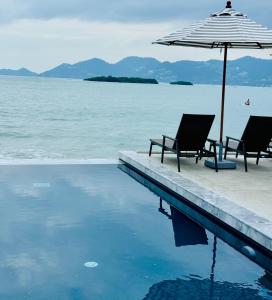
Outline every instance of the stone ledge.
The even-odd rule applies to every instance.
[[[141,155],[133,151],[121,151],[119,154],[119,159],[125,163],[132,166],[152,179],[186,199],[209,214],[220,220],[270,251],[272,251],[272,222],[258,215],[244,207],[238,205],[229,199],[206,188],[170,169],[167,166],[160,164],[146,156]]]

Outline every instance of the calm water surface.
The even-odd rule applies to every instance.
[[[272,285],[271,275],[218,237],[215,245],[213,233],[195,223],[164,201],[160,210],[160,198],[114,165],[95,165],[45,166],[1,166],[0,178],[0,300],[46,300],[50,299],[67,300],[142,300],[167,300],[171,299],[194,300],[232,300],[236,299],[251,300],[271,299]],[[93,268],[86,268],[86,262],[92,263]]]
[[[220,106],[220,86],[173,86],[166,84],[150,85],[104,83],[86,82],[79,80],[9,77],[1,76],[0,84],[0,158],[101,158],[116,157],[119,149],[147,150],[149,137],[158,137],[162,134],[175,135],[178,124],[183,113],[211,113],[217,115],[211,134],[214,138],[218,137],[218,118]],[[238,87],[227,87],[226,120],[225,134],[239,136],[250,114],[263,115],[272,115],[272,88]],[[249,108],[243,104],[247,98],[251,99],[252,104]]]

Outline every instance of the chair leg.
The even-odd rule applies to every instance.
[[[248,172],[247,161],[246,153],[244,153],[244,162],[245,168],[245,172]]]
[[[163,200],[161,196],[160,199],[160,206],[159,210],[163,210],[162,201]]]
[[[152,152],[153,143],[152,142],[150,143],[149,156],[151,156]]]
[[[180,161],[179,154],[177,151],[177,162],[178,168],[178,172],[180,172]]]
[[[236,154],[236,158],[238,158],[239,153],[237,151]]]
[[[224,158],[226,161],[227,155],[227,147],[225,149]]]
[[[164,159],[164,154],[165,150],[163,146],[162,148],[161,159],[161,163],[163,163]]]
[[[215,171],[218,172],[218,166],[217,155],[216,146],[214,143],[214,157],[215,167]]]
[[[259,163],[260,156],[260,152],[258,152],[256,161],[256,165],[260,164]]]
[[[229,138],[227,136],[225,148],[224,158],[226,161],[227,155],[229,142]]]
[[[196,161],[196,165],[198,163],[199,155],[199,151],[197,151]]]

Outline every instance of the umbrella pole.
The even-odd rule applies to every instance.
[[[209,299],[213,299],[214,285],[215,279],[214,281],[215,273],[216,258],[217,244],[217,238],[214,234],[213,249],[213,255],[211,271],[210,275],[210,279],[211,283],[209,297],[210,295]]]
[[[221,109],[220,130],[220,135],[218,147],[219,147],[218,152],[218,158],[217,165],[218,169],[235,169],[236,167],[236,163],[231,161],[225,160],[223,158],[223,144],[224,124],[224,118],[225,98],[226,83],[227,69],[227,63],[228,47],[228,43],[224,43],[224,56],[223,73],[222,90]],[[214,161],[206,160],[205,162],[205,166],[215,169],[216,168],[215,163]]]
[[[222,161],[223,159],[223,139],[224,121],[224,117],[225,99],[225,95],[226,79],[227,63],[228,45],[229,44],[225,43],[224,48],[224,59],[223,72],[222,91],[221,110],[220,129],[219,151],[219,161]]]

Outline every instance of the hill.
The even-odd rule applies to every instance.
[[[38,74],[29,70],[25,68],[22,68],[17,70],[7,69],[0,69],[0,75],[13,76],[38,76]]]
[[[189,81],[198,84],[221,84],[222,78],[222,61],[217,60],[201,61],[190,61],[184,60],[173,62],[161,62],[153,58],[128,57],[114,64],[111,64],[99,59],[93,59],[73,64],[63,64],[53,69],[40,74],[39,76],[69,78],[77,78],[81,79],[98,76],[119,76],[147,78],[153,78],[161,82]],[[239,59],[228,62],[228,74],[227,83],[233,85],[248,85],[257,86],[272,85],[272,60],[261,59],[250,57],[244,57]]]
[[[217,60],[201,61],[194,61],[182,60],[174,62],[161,62],[153,58],[147,57],[127,57],[114,64],[109,63],[101,59],[95,58],[73,64],[64,63],[54,68],[39,74],[35,73],[23,68],[18,70],[14,70],[4,69],[0,70],[0,75],[35,76],[81,79],[102,76],[124,77],[153,78],[160,82],[168,82],[187,81],[196,84],[221,84],[222,80],[222,61]],[[228,62],[228,70],[227,83],[231,85],[272,86],[272,59],[260,59],[252,57],[244,57],[239,59]]]

